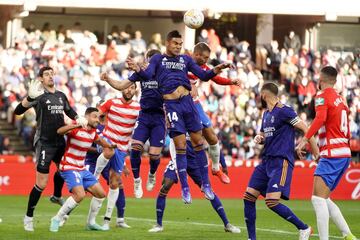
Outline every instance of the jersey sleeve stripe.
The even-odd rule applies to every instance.
[[[290,124],[294,126],[295,125],[301,121],[299,117],[298,116],[296,117],[290,121]]]

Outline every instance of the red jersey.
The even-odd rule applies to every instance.
[[[86,154],[92,145],[93,142],[99,138],[96,132],[96,129],[92,129],[88,130],[83,128],[77,128],[70,131],[67,135],[67,143],[65,153],[60,163],[60,171],[73,170],[79,170],[77,171],[85,170],[85,158]]]
[[[104,130],[103,135],[109,139],[112,143],[117,144],[118,149],[122,151],[127,151],[129,141],[133,131],[140,109],[140,105],[137,101],[132,101],[127,103],[124,99],[120,98],[112,99],[107,101],[99,108],[103,113],[107,113],[107,122]]]
[[[315,99],[316,116],[309,130],[306,135],[307,139],[311,137],[319,130],[319,138],[320,156],[327,158],[340,158],[351,157],[351,152],[349,143],[350,141],[350,131],[348,115],[349,115],[349,109],[344,99],[332,88],[327,88],[322,91],[318,92]]]

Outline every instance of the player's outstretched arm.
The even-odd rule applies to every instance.
[[[60,127],[57,131],[58,134],[60,135],[64,135],[77,128],[79,128],[82,126],[78,124],[72,124],[70,125],[66,125],[62,127]]]
[[[319,149],[316,142],[315,138],[313,136],[309,139],[308,140],[305,136],[297,147],[296,150],[300,158],[303,158],[303,150],[308,142],[310,143],[311,151],[315,159],[317,159],[319,155]],[[301,121],[300,121],[294,125],[297,129],[301,130],[304,134],[307,134],[308,130],[307,124],[305,122]]]
[[[105,72],[101,74],[100,77],[101,80],[106,82],[113,88],[117,90],[122,91],[130,86],[133,83],[129,80],[124,80],[120,81],[112,79],[109,76],[106,72]]]

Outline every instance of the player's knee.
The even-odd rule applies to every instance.
[[[170,190],[172,186],[172,182],[167,182],[169,183],[164,183],[161,188],[159,194],[165,196],[167,195]]]
[[[78,192],[73,192],[73,196],[74,200],[78,203],[80,202],[85,198],[86,194],[84,191],[76,191]]]
[[[143,150],[143,145],[137,142],[135,142],[131,144],[131,150],[142,152]]]
[[[149,153],[150,160],[152,160],[152,161],[160,159],[160,154],[157,154]]]
[[[48,177],[46,176],[38,176],[36,180],[36,184],[39,188],[44,189],[46,188],[48,181]]]
[[[208,138],[210,139],[207,139],[208,144],[210,145],[214,145],[218,143],[218,140],[216,136],[214,135],[213,135]]]
[[[279,199],[265,199],[265,202],[268,208],[272,209],[273,208],[279,204]]]
[[[244,196],[244,201],[252,202],[256,202],[257,198],[258,197],[253,194],[247,191],[246,193],[245,191],[243,198]]]

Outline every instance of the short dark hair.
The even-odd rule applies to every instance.
[[[146,57],[145,55],[146,59],[150,59],[152,56],[157,54],[161,54],[160,50],[156,49],[151,49],[146,52]]]
[[[330,66],[326,66],[321,69],[321,74],[325,75],[326,78],[325,81],[328,80],[328,82],[333,83],[337,82],[336,81],[337,76],[338,72],[337,71],[334,67]]]
[[[173,38],[182,38],[182,35],[176,30],[174,30],[170,32],[167,34],[167,36],[166,40],[169,41]]]
[[[38,75],[41,77],[43,77],[43,73],[48,70],[52,70],[53,72],[53,68],[49,66],[46,66],[42,67],[39,71]]]
[[[88,107],[85,112],[85,115],[88,115],[94,112],[99,112],[99,110],[97,108],[93,107]]]
[[[275,83],[271,82],[267,82],[269,83],[265,83],[262,87],[261,91],[262,91],[266,90],[270,92],[276,96],[278,95],[279,89],[278,91],[278,87]]]
[[[194,53],[197,52],[195,53],[209,52],[210,54],[211,50],[210,47],[204,42],[201,42],[197,43],[194,47],[193,53],[194,51]]]

